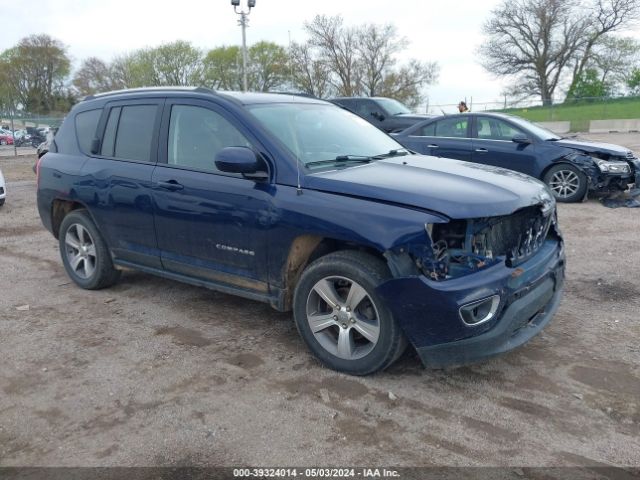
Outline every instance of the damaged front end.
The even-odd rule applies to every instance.
[[[634,183],[636,186],[640,185],[640,162],[630,150],[623,156],[613,155],[606,152],[573,152],[562,159],[578,166],[586,174],[589,184],[589,190],[595,193],[606,193],[619,192],[629,189]]]
[[[452,220],[446,223],[429,224],[425,226],[428,241],[424,243],[415,243],[403,246],[386,254],[393,274],[397,276],[409,273],[421,273],[431,280],[440,281],[461,277],[501,263],[510,268],[516,267],[536,253],[550,234],[559,238],[555,202],[549,201],[541,205],[530,206],[519,210],[510,215],[462,220]]]
[[[416,238],[385,253],[393,278],[378,287],[378,292],[389,307],[410,343],[414,346],[425,366],[435,368],[471,363],[505,352],[525,343],[543,329],[556,312],[561,299],[564,281],[564,248],[556,217],[555,200],[550,200],[519,209],[509,215],[464,219],[426,225],[423,244]]]

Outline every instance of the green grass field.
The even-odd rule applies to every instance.
[[[625,98],[577,102],[572,104],[558,104],[550,107],[513,108],[500,111],[522,117],[535,122],[558,121],[571,121],[571,131],[587,131],[591,120],[624,119],[631,119],[640,118],[640,97],[629,97]]]

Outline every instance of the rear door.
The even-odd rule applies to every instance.
[[[409,147],[419,152],[427,155],[471,161],[471,151],[472,147],[470,123],[470,118],[466,115],[454,115],[444,117],[438,120],[419,127],[409,133],[407,140]]]
[[[153,175],[153,193],[157,236],[163,268],[169,271],[261,293],[267,293],[266,234],[271,202],[269,192],[270,184],[247,179],[241,175],[222,172],[215,167],[214,158],[221,149],[232,146],[254,147],[254,138],[229,112],[212,102],[193,99],[167,100],[162,122],[159,151],[160,161]]]
[[[142,99],[113,102],[106,105],[98,127],[99,151],[95,154],[88,152],[90,156],[82,168],[83,179],[77,184],[77,194],[89,208],[97,224],[108,243],[116,259],[159,268],[160,261],[156,243],[151,193],[151,179],[156,160],[156,149],[163,99]],[[89,145],[82,147],[88,149]]]
[[[484,115],[479,115],[475,117],[472,162],[501,167],[536,176],[536,149],[534,143],[525,144],[517,143],[512,140],[515,134],[528,134],[508,121],[498,118]]]

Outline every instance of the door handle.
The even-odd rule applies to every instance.
[[[426,146],[429,148],[439,148],[439,146],[434,144],[430,144]]]
[[[172,191],[183,190],[184,186],[175,180],[170,180],[166,181],[160,181],[156,184],[158,187]]]
[[[476,151],[474,152],[483,153],[488,153],[488,150],[485,148],[478,148],[474,150]]]

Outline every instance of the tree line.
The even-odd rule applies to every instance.
[[[220,46],[207,51],[195,47],[190,42],[179,40],[158,46],[139,49],[108,61],[95,57],[84,58],[73,74],[67,48],[58,40],[43,34],[26,37],[15,46],[0,53],[0,110],[20,108],[31,113],[65,112],[81,97],[102,91],[149,86],[203,86],[219,90],[242,90],[242,60],[240,47],[234,46]],[[347,26],[339,16],[318,15],[304,25],[307,41],[284,46],[266,41],[257,42],[248,48],[247,76],[249,91],[281,91],[300,92],[323,98],[334,96],[391,96],[414,107],[422,102],[425,88],[438,80],[438,64],[413,58],[402,64],[397,55],[409,45],[392,24]]]
[[[550,105],[560,93],[566,94],[566,100],[607,96],[624,93],[640,95],[640,44],[632,37],[619,36],[619,33],[636,25],[640,15],[640,0],[506,0],[492,11],[482,29],[487,39],[478,52],[482,63],[486,70],[499,76],[510,78],[512,82],[506,94],[524,97],[538,96],[545,105]]]

